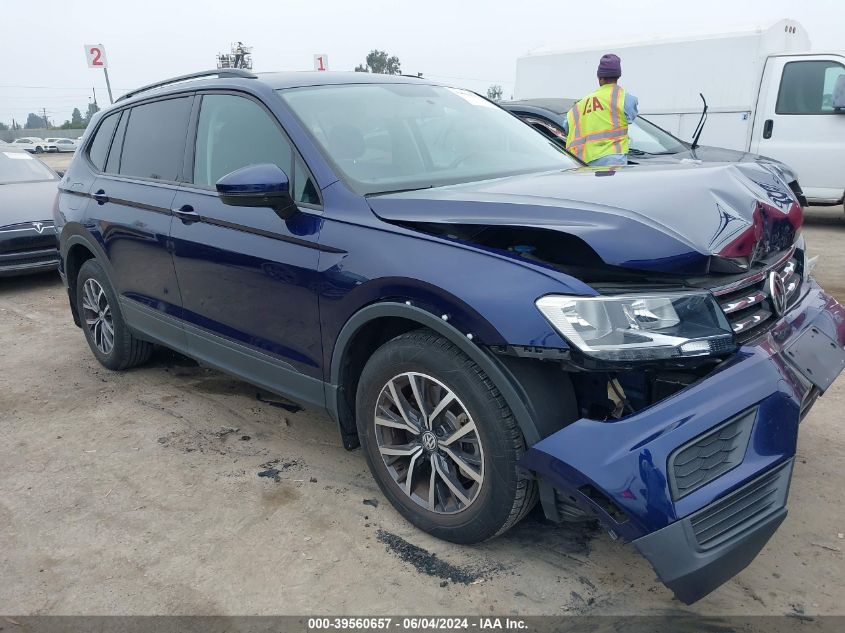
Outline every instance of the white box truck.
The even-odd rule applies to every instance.
[[[708,103],[708,119],[699,142],[768,156],[784,162],[794,170],[810,204],[842,204],[845,197],[845,52],[810,52],[810,40],[804,28],[796,21],[785,19],[768,26],[724,33],[630,43],[604,44],[569,50],[537,50],[517,60],[514,99],[554,97],[579,98],[596,88],[596,70],[601,54],[612,51],[621,57],[623,74],[620,84],[638,97],[640,113],[680,138],[690,139],[702,113],[701,92]]]

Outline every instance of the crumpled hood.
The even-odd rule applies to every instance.
[[[58,180],[24,183],[0,184],[0,227],[35,221],[52,221],[52,208],[57,192]]]
[[[379,217],[389,222],[439,224],[533,227],[573,234],[588,244],[606,264],[632,269],[681,274],[706,274],[717,257],[721,266],[738,266],[736,272],[754,261],[793,244],[804,215],[793,194],[776,171],[758,163],[712,164],[644,165],[616,168],[591,168],[524,175],[472,183],[369,197],[370,206]]]
[[[717,162],[732,163],[759,163],[781,171],[786,182],[797,180],[795,173],[790,167],[778,160],[761,155],[747,152],[712,146],[702,146],[672,154],[661,155],[629,156],[630,161],[641,165],[643,161],[650,163],[677,163],[683,161]]]

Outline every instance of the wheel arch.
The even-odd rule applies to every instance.
[[[331,360],[330,379],[326,384],[326,401],[328,410],[339,426],[344,445],[349,450],[358,446],[354,402],[360,371],[373,351],[386,341],[405,332],[426,327],[446,338],[482,368],[498,388],[514,415],[528,445],[537,443],[543,436],[526,397],[526,393],[506,364],[477,345],[448,322],[417,306],[394,302],[380,302],[365,307],[351,317],[342,328],[337,338]]]
[[[66,284],[73,318],[76,325],[82,327],[76,304],[76,284],[79,271],[83,264],[90,259],[97,259],[104,267],[109,275],[111,268],[107,258],[100,248],[80,234],[73,234],[62,243],[61,253],[64,273],[66,277]]]

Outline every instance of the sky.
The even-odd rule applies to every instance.
[[[611,0],[574,2],[570,0],[286,0],[160,0],[91,2],[59,0],[0,0],[0,47],[6,59],[0,78],[0,123],[24,122],[28,112],[46,112],[52,123],[61,124],[76,106],[84,113],[94,88],[100,107],[109,102],[102,71],[86,66],[83,45],[101,42],[106,50],[114,98],[131,88],[171,76],[215,67],[216,57],[238,39],[253,47],[254,71],[312,70],[314,54],[327,54],[330,70],[353,70],[374,47],[399,57],[403,73],[423,73],[426,77],[485,93],[490,84],[502,84],[506,99],[512,93],[516,58],[538,47],[566,48],[707,31],[720,32],[739,26],[760,25],[786,17],[798,20],[808,30],[814,50],[845,49],[845,0]]]

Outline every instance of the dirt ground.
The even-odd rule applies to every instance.
[[[146,367],[118,374],[98,366],[79,331],[72,323],[65,294],[56,274],[0,281],[0,614],[567,614],[845,614],[843,559],[845,520],[841,468],[845,454],[845,378],[833,384],[802,425],[787,519],[758,558],[744,572],[692,607],[682,606],[657,580],[648,563],[631,547],[614,542],[604,532],[549,524],[536,512],[504,536],[479,546],[457,546],[434,539],[407,524],[379,493],[360,452],[344,451],[334,424],[322,412],[286,409],[280,399],[163,350]],[[812,251],[821,255],[816,278],[845,302],[845,217],[840,210],[811,209],[805,231]]]

